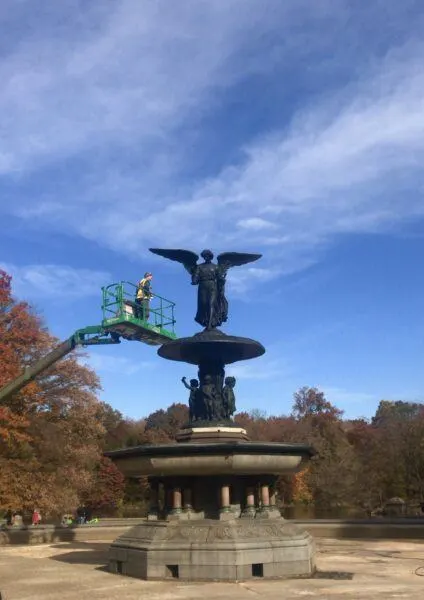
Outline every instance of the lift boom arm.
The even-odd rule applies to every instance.
[[[0,389],[0,404],[12,395],[18,392],[26,385],[33,380],[43,371],[70,352],[78,346],[113,344],[120,343],[119,336],[105,331],[103,327],[99,326],[89,326],[75,332],[58,346],[31,366],[26,368],[18,377]]]

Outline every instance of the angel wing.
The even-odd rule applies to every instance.
[[[241,266],[248,263],[253,262],[257,260],[262,257],[262,254],[253,254],[233,252],[225,252],[217,256],[217,261],[219,265],[226,269],[236,266]]]
[[[199,258],[197,254],[193,252],[188,250],[178,249],[170,249],[150,248],[149,250],[153,253],[163,257],[180,263],[190,272],[196,265]]]

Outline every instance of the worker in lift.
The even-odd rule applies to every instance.
[[[152,273],[146,272],[143,278],[139,281],[136,296],[135,302],[137,306],[136,317],[139,319],[147,321],[149,319],[150,309],[150,301],[153,296],[151,289],[151,281],[153,277]]]

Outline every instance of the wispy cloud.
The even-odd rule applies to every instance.
[[[21,194],[18,202],[5,203],[4,210],[25,219],[92,239],[121,252],[139,252],[166,239],[170,246],[212,245],[213,249],[262,250],[266,256],[258,268],[231,273],[231,286],[239,290],[312,265],[336,235],[399,229],[407,220],[424,213],[422,164],[424,157],[424,74],[422,68],[424,45],[417,40],[371,61],[366,69],[353,68],[349,57],[313,63],[314,54],[331,55],[330,42],[323,30],[342,34],[351,14],[348,2],[299,3],[267,3],[267,9],[252,0],[233,0],[226,2],[187,1],[179,4],[122,0],[111,6],[92,3],[86,12],[69,10],[69,25],[62,25],[61,35],[48,34],[43,27],[21,42],[0,61],[0,74],[3,84],[0,109],[4,124],[0,148],[0,170],[18,185],[33,173],[53,165],[69,166],[70,173],[38,196]],[[312,64],[315,77],[324,69],[347,70],[344,83],[302,102],[290,115],[284,115],[284,102],[276,103],[274,122],[267,135],[252,133],[237,142],[236,160],[205,175],[187,176],[191,145],[206,116],[221,109],[222,98],[230,96],[231,88],[260,74],[275,86],[280,77],[282,88],[293,64],[298,64],[300,78]],[[79,157],[79,177],[73,179],[73,157]]]
[[[111,4],[94,1],[88,5],[75,7],[72,2],[63,3],[62,10],[43,11],[43,19],[26,10],[16,16],[22,24],[33,15],[31,34],[23,39],[15,38],[14,46],[0,62],[0,75],[3,83],[0,101],[0,114],[6,115],[0,146],[0,172],[12,172],[39,166],[106,143],[136,145],[143,137],[143,148],[146,152],[163,143],[190,113],[199,115],[212,102],[210,92],[233,83],[249,70],[263,68],[253,60],[244,61],[238,56],[248,36],[251,42],[272,26],[272,16],[256,9],[253,0],[233,0],[223,3],[211,3],[204,0],[189,0],[177,4],[161,1],[152,3],[135,0],[120,0]]]
[[[378,402],[379,398],[374,394],[363,392],[353,391],[337,387],[325,387],[317,386],[326,396],[328,400],[338,406],[349,408],[354,407],[355,411],[356,409],[355,405]]]
[[[117,356],[113,357],[108,355],[89,352],[87,356],[82,357],[79,361],[83,364],[87,364],[93,369],[102,373],[127,375],[128,376],[138,373],[141,371],[151,370],[155,368],[155,363],[150,361],[137,361],[124,357]]]
[[[20,266],[8,263],[0,263],[0,267],[12,276],[12,283],[13,293],[21,297],[60,297],[64,302],[68,299],[99,294],[100,288],[109,282],[111,278],[107,272],[84,269],[77,269],[69,266],[48,264],[44,265],[30,265]]]
[[[269,269],[253,267],[245,267],[242,269],[233,268],[228,272],[228,289],[230,293],[243,294],[248,290],[254,287],[258,288],[262,282],[264,283],[276,278],[281,272],[277,269]]]
[[[266,219],[255,217],[250,218],[242,219],[236,224],[238,228],[248,231],[255,231],[272,230],[278,228],[276,224],[270,221],[264,220]]]
[[[228,365],[226,368],[226,375],[235,377],[241,380],[266,380],[277,377],[278,378],[282,378],[287,376],[292,372],[287,362],[280,358],[278,359],[273,359],[265,356],[255,360],[254,365],[251,361],[244,362],[241,364]]]

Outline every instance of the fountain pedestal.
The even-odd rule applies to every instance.
[[[197,365],[199,382],[190,387],[190,423],[176,436],[177,443],[135,447],[106,453],[125,475],[133,477],[149,476],[152,490],[152,501],[147,520],[134,527],[114,541],[110,548],[109,567],[112,572],[148,579],[178,578],[188,580],[234,581],[256,577],[290,577],[311,575],[315,569],[313,540],[309,534],[282,518],[275,504],[275,483],[278,476],[296,472],[314,453],[309,446],[301,444],[250,442],[243,428],[236,427],[230,416],[235,409],[234,378],[231,385],[225,379],[225,365],[260,356],[266,351],[260,343],[250,339],[226,335],[214,328],[188,338],[177,339],[162,346],[157,353],[164,358]]]
[[[110,549],[109,568],[113,572],[146,579],[160,579],[171,577],[187,580],[216,580],[233,581],[255,577],[289,577],[311,575],[315,568],[313,539],[309,534],[282,518],[275,504],[275,483],[278,475],[296,472],[304,461],[311,457],[311,448],[301,444],[270,443],[242,441],[222,442],[219,438],[214,442],[185,442],[152,446],[143,446],[107,453],[125,475],[133,477],[148,475],[152,493],[148,518],[115,540]]]

